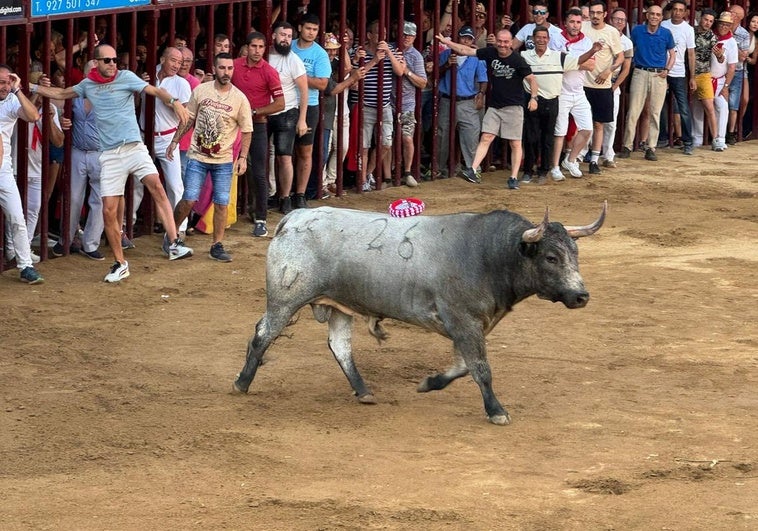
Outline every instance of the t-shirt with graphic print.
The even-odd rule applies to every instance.
[[[524,78],[531,74],[532,70],[518,52],[512,52],[506,57],[501,57],[495,47],[477,48],[476,57],[484,61],[487,65],[489,77],[492,89],[486,107],[500,108],[515,105],[524,106],[524,92],[522,86]]]
[[[187,107],[188,112],[195,121],[192,142],[188,153],[189,157],[204,163],[214,164],[229,163],[233,161],[232,148],[239,130],[243,132],[252,132],[253,128],[250,105],[246,96],[237,88],[230,84],[231,89],[226,92],[220,92],[215,89],[216,80],[203,83],[193,91]]]

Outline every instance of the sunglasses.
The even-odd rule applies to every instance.
[[[112,64],[110,63],[117,64],[118,57],[107,57],[105,58],[97,58],[98,61],[102,61],[106,64]]]
[[[549,12],[546,10],[532,10],[532,14],[535,15],[545,15]]]
[[[476,16],[476,18],[480,19],[484,19],[486,18],[486,14],[481,13],[477,13]]]

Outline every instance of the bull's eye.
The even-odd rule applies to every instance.
[[[550,255],[546,256],[546,261],[551,264],[557,264],[559,261],[557,257],[553,255]]]

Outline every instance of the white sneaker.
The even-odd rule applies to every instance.
[[[570,161],[567,157],[562,163],[561,166],[568,171],[572,177],[578,178],[583,176],[581,169],[580,171],[579,163]]]
[[[185,246],[183,241],[177,238],[169,247],[169,260],[176,260],[191,257],[194,251],[190,248]]]
[[[418,183],[416,179],[410,173],[406,173],[404,177],[405,185],[412,188],[418,186]]]
[[[105,276],[104,281],[110,283],[115,283],[120,281],[130,276],[128,264],[126,261],[122,264],[116,261],[111,268],[109,273]]]
[[[550,174],[554,181],[558,182],[566,180],[565,179],[565,177],[558,166],[556,166],[551,170]]]

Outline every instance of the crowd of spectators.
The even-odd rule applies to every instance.
[[[107,17],[96,17],[92,37],[82,30],[68,51],[62,33],[52,30],[50,42],[38,40],[32,44],[28,86],[20,86],[18,46],[6,47],[7,67],[0,67],[0,98],[10,110],[0,116],[4,144],[2,189],[13,196],[1,204],[6,215],[5,258],[15,259],[23,280],[34,283],[43,279],[33,266],[40,258],[20,241],[45,245],[48,230],[61,234],[50,250],[54,257],[76,252],[93,260],[105,259],[98,247],[104,231],[100,190],[101,123],[92,116],[91,101],[79,96],[70,107],[51,96],[48,108],[38,93],[55,96],[93,75],[88,59],[113,60],[113,66],[163,90],[182,106],[191,105],[191,118],[186,128],[170,108],[137,93],[140,131],[152,131],[152,159],[159,161],[173,215],[158,220],[178,229],[165,243],[179,246],[211,203],[215,208],[211,259],[231,261],[220,241],[231,190],[218,190],[228,179],[215,176],[230,164],[241,173],[242,209],[249,213],[254,237],[267,236],[267,211],[307,208],[309,199],[343,193],[349,183],[360,194],[391,184],[415,187],[427,179],[456,175],[477,184],[484,165],[492,169],[510,151],[508,189],[517,190],[523,185],[576,178],[616,169],[637,150],[654,162],[661,148],[679,148],[685,156],[704,144],[717,153],[752,135],[752,78],[758,54],[755,44],[758,16],[736,5],[717,11],[698,7],[693,16],[685,0],[648,3],[640,14],[597,0],[552,16],[547,0],[532,0],[526,12],[488,13],[485,5],[450,0],[440,8],[440,19],[433,22],[431,9],[406,17],[401,26],[369,20],[365,30],[330,16],[328,27],[304,6],[283,21],[278,7],[268,18],[273,27],[207,35],[198,18],[188,32],[162,33],[155,57],[149,57],[147,24],[136,30],[137,45],[127,46],[121,33],[109,27]],[[57,176],[64,164],[63,135],[71,135],[71,216],[54,229],[37,226],[37,212],[53,196]],[[18,118],[28,122],[25,192],[21,195],[15,180],[20,139],[13,131]],[[244,96],[250,120],[240,118],[235,104],[233,125],[217,111],[226,105],[227,84]],[[135,220],[143,189],[136,179],[133,212],[118,214],[121,251],[135,246],[124,232],[128,216]],[[49,167],[42,170],[42,130],[46,130]],[[26,208],[21,225],[14,197],[26,196]],[[115,56],[104,58],[96,54],[110,39]],[[197,209],[202,188],[211,198]],[[191,191],[186,188],[188,173],[193,175]],[[220,57],[224,75],[216,71]],[[208,182],[195,175],[209,173]]]

